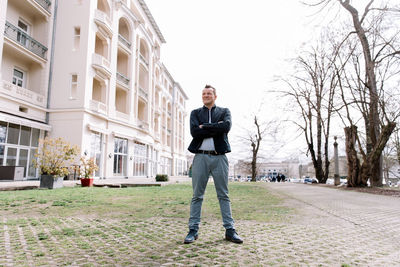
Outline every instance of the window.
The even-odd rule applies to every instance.
[[[24,46],[26,46],[27,42],[28,30],[28,24],[23,21],[20,19],[18,22],[18,28],[20,29],[17,34],[17,41]]]
[[[73,36],[74,42],[73,49],[74,51],[79,50],[80,42],[80,27],[74,27],[74,38]]]
[[[71,77],[71,84],[70,95],[70,99],[76,99],[77,95],[78,76],[77,74],[72,74]]]
[[[6,139],[7,131],[7,122],[0,121],[0,143],[5,143]]]
[[[134,146],[134,150],[133,169],[133,175],[136,176],[146,176],[147,174],[147,149],[146,145],[135,141]]]
[[[114,175],[119,176],[125,176],[126,174],[127,154],[127,139],[115,138],[114,143],[114,162],[113,171]]]
[[[20,125],[12,124],[10,122],[8,130],[8,134],[7,143],[12,144],[18,144],[19,138],[20,129]]]
[[[90,157],[95,159],[95,162],[98,167],[98,170],[96,171],[94,176],[99,177],[101,172],[101,166],[102,146],[102,134],[96,132],[92,132],[91,135],[91,144]]]
[[[31,132],[31,128],[26,126],[21,126],[21,132],[20,141],[20,145],[29,146],[30,146]]]
[[[18,86],[20,87],[24,87],[24,72],[15,68],[14,67],[13,74],[13,78],[12,82],[13,84]]]
[[[4,145],[0,145],[0,166],[3,166],[4,158],[4,153],[5,147]]]

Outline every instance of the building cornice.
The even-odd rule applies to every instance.
[[[166,42],[163,35],[162,35],[161,31],[158,26],[156,22],[144,0],[138,0],[138,1],[151,24],[157,35],[161,41],[162,43],[166,43]]]

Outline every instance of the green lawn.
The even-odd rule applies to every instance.
[[[68,216],[89,215],[102,217],[131,216],[146,219],[154,216],[165,217],[186,218],[189,213],[189,208],[192,192],[191,184],[176,184],[159,187],[106,188],[83,188],[79,187],[48,190],[34,190],[7,192],[0,192],[0,207],[1,215],[7,215],[12,217],[46,215],[64,217]],[[281,200],[272,195],[264,188],[256,184],[233,183],[229,186],[233,212],[235,219],[239,219],[263,221],[278,220],[290,210],[279,205]],[[213,184],[211,182],[207,188],[203,208],[203,217],[220,218],[219,205]]]

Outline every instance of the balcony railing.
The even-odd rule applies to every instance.
[[[116,110],[115,113],[117,118],[123,119],[125,120],[129,120],[130,116],[129,114],[119,111]]]
[[[131,47],[131,43],[120,34],[119,34],[118,38],[121,43],[123,43],[126,47],[130,48]]]
[[[38,3],[45,9],[49,12],[50,12],[51,1],[49,0],[34,0]]]
[[[146,130],[150,129],[149,128],[149,124],[146,122],[139,119],[138,119],[137,123],[139,128]]]
[[[146,65],[147,67],[149,64],[146,58],[141,54],[139,54],[140,58]]]
[[[107,14],[100,10],[96,9],[94,15],[95,22],[97,23],[101,26],[103,26],[106,31],[110,34],[112,34],[112,29],[111,25],[112,23],[110,19],[107,15]]]
[[[143,98],[147,99],[148,95],[148,94],[143,88],[139,87],[139,96],[143,97]]]
[[[107,113],[107,108],[106,104],[103,103],[95,100],[90,100],[90,109],[93,111],[106,115]]]
[[[120,81],[126,85],[129,86],[130,79],[125,76],[122,74],[118,72],[116,74],[118,82],[119,81]]]
[[[106,74],[109,76],[111,75],[110,63],[106,58],[101,55],[94,53],[93,56],[92,60],[93,62],[93,66],[99,68]]]
[[[13,25],[7,21],[6,21],[4,34],[9,38],[14,41],[21,45],[30,51],[44,59],[46,59],[46,53],[48,49],[43,45],[39,42],[34,39],[25,32],[22,30]]]
[[[46,102],[45,101],[45,96],[37,93],[28,89],[21,87],[20,87],[9,82],[3,80],[3,83],[0,89],[1,91],[2,92],[18,99],[20,99],[28,102],[34,104],[41,106],[45,106]]]

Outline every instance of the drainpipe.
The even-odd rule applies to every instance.
[[[55,42],[56,30],[57,14],[58,4],[58,0],[54,0],[54,8],[53,25],[52,36],[51,51],[50,58],[49,77],[47,97],[47,104],[46,106],[47,110],[50,108],[50,99],[51,95],[52,79],[53,70],[54,58]],[[49,111],[47,111],[46,112],[46,121],[45,119],[46,124],[49,124]],[[48,133],[46,131],[46,137]]]

